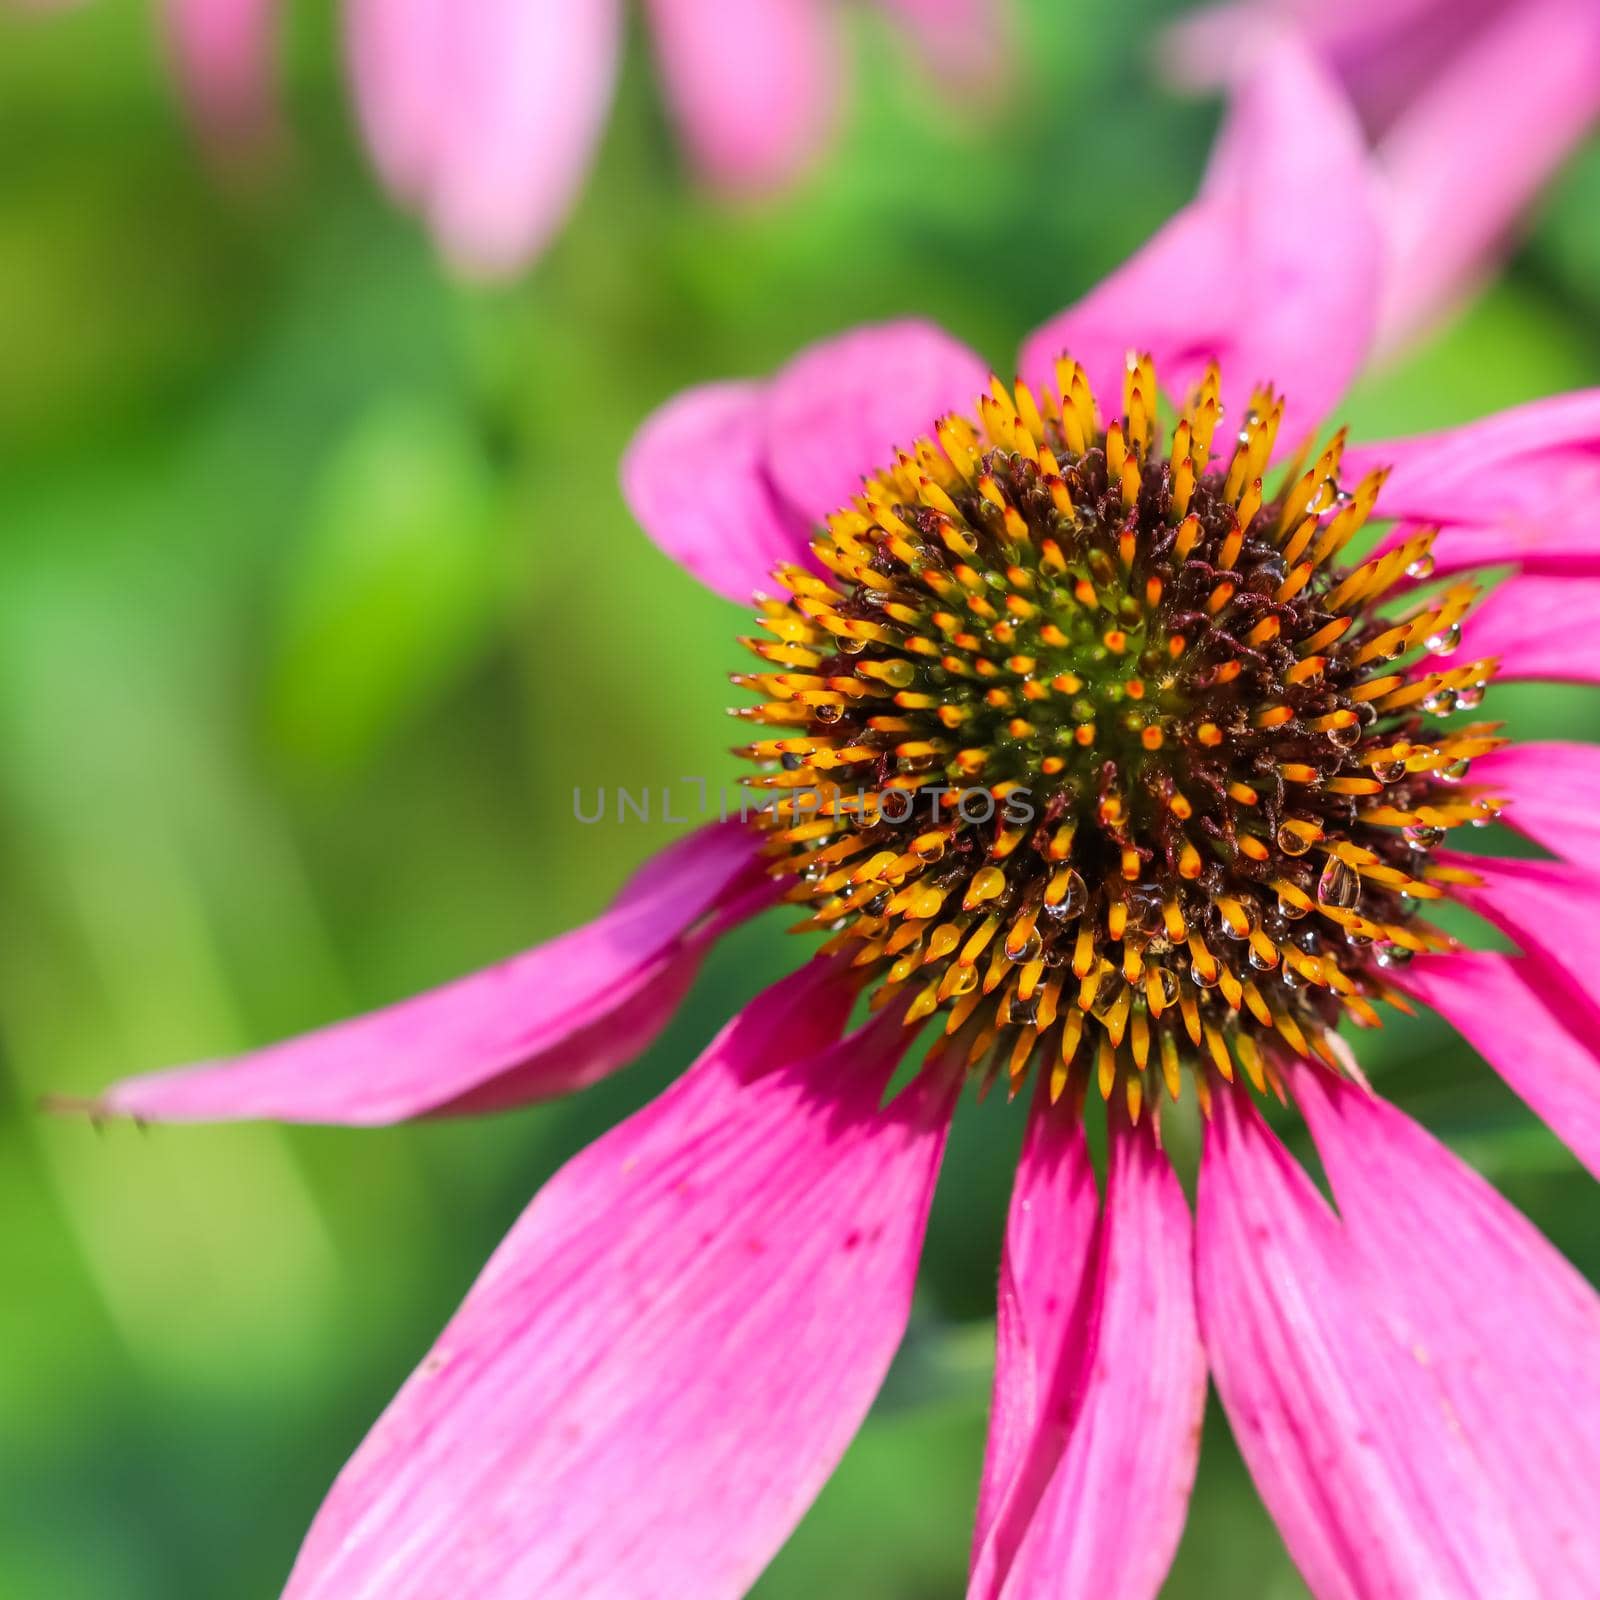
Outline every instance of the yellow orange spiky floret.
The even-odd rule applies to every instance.
[[[1264,388],[1225,435],[1219,373],[1211,368],[1165,433],[1154,365],[1143,356],[1129,359],[1120,414],[1106,418],[1080,367],[1065,359],[1042,394],[994,379],[969,416],[950,415],[890,461],[812,543],[816,569],[790,564],[775,574],[787,597],[760,603],[759,671],[734,678],[758,698],[733,714],[772,731],[748,744],[773,873],[880,1005],[899,1002],[909,1025],[936,1015],[982,1084],[1045,1074],[1051,1094],[1119,1094],[1134,1117],[1193,1078],[1203,1103],[1212,1074],[1276,1090],[1275,1049],[1313,1054],[1339,1069],[1329,1037],[1343,1018],[1373,1026],[1394,965],[1449,942],[1419,913],[1449,893],[1452,875],[1429,862],[1449,830],[1492,820],[1499,802],[1460,785],[1469,761],[1501,744],[1492,724],[1445,728],[1442,718],[1480,703],[1493,662],[1431,668],[1428,656],[1454,650],[1475,589],[1464,584],[1429,593],[1431,530],[1350,566],[1340,558],[1377,510],[1384,473],[1340,485],[1343,432],[1276,479],[1271,463],[1284,403]]]

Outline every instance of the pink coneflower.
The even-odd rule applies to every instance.
[[[1165,53],[1173,74],[1194,84],[1213,84],[1230,78],[1285,23],[1296,25],[1355,97],[1374,145],[1390,259],[1380,311],[1380,347],[1403,342],[1476,284],[1495,262],[1514,226],[1555,170],[1600,118],[1600,6],[1593,0],[1231,0],[1201,9],[1172,28]]]
[[[388,187],[426,222],[449,258],[476,275],[503,275],[534,260],[566,219],[596,153],[607,120],[623,41],[625,9],[620,0],[346,0],[346,37],[357,111],[374,160]],[[755,195],[789,183],[809,166],[831,137],[843,78],[840,0],[644,0],[669,110],[698,174],[724,194]],[[278,0],[167,0],[169,28],[179,73],[203,130],[225,141],[257,136],[270,124]],[[1001,0],[877,0],[877,8],[903,29],[945,86],[964,93],[993,87],[1002,69]]]
[[[1290,1552],[1318,1596],[1592,1596],[1600,1586],[1600,1306],[1590,1288],[1494,1190],[1368,1087],[1336,1029],[1413,995],[1451,1018],[1588,1164],[1600,1170],[1589,803],[1600,760],[1588,746],[1514,746],[1474,714],[1492,678],[1600,677],[1600,547],[1586,527],[1600,448],[1600,391],[1534,405],[1449,434],[1379,446],[1303,443],[1359,363],[1375,327],[1381,251],[1359,127],[1322,70],[1286,43],[1269,53],[1231,115],[1200,198],[1113,278],[1028,341],[1016,385],[926,324],[866,328],[807,351],[772,379],[694,390],[647,423],[624,469],[630,501],[654,539],[722,593],[759,604],[745,749],[774,811],[700,830],[643,871],[599,921],[488,973],[256,1055],[119,1084],[105,1105],[151,1120],[257,1115],[359,1123],[525,1102],[587,1082],[635,1053],[664,1020],[710,940],[777,894],[830,935],[821,952],[738,1014],[675,1086],[568,1164],[540,1193],[329,1494],[288,1582],[294,1600],[736,1597],[747,1589],[802,1515],[866,1413],[903,1331],[946,1130],[962,1086],[1001,1084],[1028,1117],[1001,1270],[993,1421],[978,1503],[970,1597],[1151,1596],[1176,1549],[1193,1475],[1208,1371]],[[1192,1097],[1206,1113],[1195,1218],[1160,1145],[1161,1118]],[[1556,859],[1508,861],[1446,850],[1450,837],[1503,813]],[[1270,1131],[1257,1101],[1290,1099],[1308,1121],[1337,1210]],[[1523,954],[1463,953],[1431,921],[1451,901],[1506,929]],[[1083,1131],[1103,1103],[1110,1147],[1101,1197]],[[935,1036],[907,1087],[885,1096],[909,1047]],[[1514,568],[1484,599],[1460,571]],[[1365,560],[1351,542],[1382,520],[1394,526]]]

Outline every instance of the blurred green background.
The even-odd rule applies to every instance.
[[[81,1600],[275,1595],[322,1491],[531,1194],[565,1157],[665,1084],[734,1007],[793,958],[777,919],[728,943],[646,1060],[574,1101],[492,1119],[379,1131],[104,1128],[36,1112],[44,1091],[90,1093],[120,1074],[253,1045],[464,972],[592,915],[661,834],[575,824],[571,788],[730,772],[725,680],[744,618],[673,568],[631,525],[615,489],[618,454],[648,408],[689,382],[769,369],[803,342],[866,318],[927,313],[1008,367],[1021,335],[1112,266],[1193,190],[1217,109],[1162,94],[1147,67],[1160,7],[1113,0],[1024,6],[1025,71],[988,119],[953,113],[883,28],[862,17],[854,37],[865,91],[829,165],[783,202],[732,213],[698,195],[681,170],[636,36],[600,165],[565,236],[517,287],[488,293],[452,285],[417,232],[379,197],[353,139],[326,5],[290,8],[287,159],[250,179],[208,169],[175,106],[145,3],[102,0],[56,18],[0,15],[0,1341],[0,1596]],[[995,1266],[1019,1118],[998,1102],[964,1107],[948,1157],[913,1331],[881,1404],[816,1509],[759,1587],[761,1597],[958,1597],[982,1445]],[[1591,150],[1563,175],[1502,282],[1406,364],[1365,381],[1346,409],[1360,432],[1413,431],[1600,378],[1600,161]],[[1386,1089],[1487,1172],[1592,1275],[1600,1266],[1587,1179],[1494,1077],[1436,1024],[1411,1023],[1362,1042]],[[1213,1407],[1173,1596],[1303,1594]],[[1550,691],[1495,696],[1530,732],[1600,730],[1587,697]]]

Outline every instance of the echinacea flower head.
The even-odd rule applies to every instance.
[[[1462,874],[1432,859],[1451,829],[1493,820],[1499,803],[1461,785],[1473,759],[1500,746],[1493,726],[1445,721],[1482,703],[1494,661],[1428,662],[1456,652],[1476,589],[1464,583],[1384,609],[1432,571],[1433,531],[1421,530],[1358,565],[1340,559],[1379,505],[1382,470],[1342,489],[1342,434],[1264,502],[1283,403],[1264,389],[1221,442],[1220,376],[1212,368],[1165,438],[1157,436],[1158,375],[1149,359],[1130,360],[1120,406],[1107,422],[1081,368],[1066,358],[1043,394],[999,383],[874,477],[810,547],[823,575],[796,563],[778,572],[789,597],[762,603],[763,638],[746,641],[765,667],[735,679],[763,701],[738,713],[773,732],[742,751],[771,770],[748,780],[778,797],[762,817],[788,900],[800,902],[883,1005],[903,996],[908,1026],[939,1012],[969,1067],[1006,1074],[1014,1091],[1037,1066],[1057,1099],[1075,1076],[1123,1098],[1134,1122],[1152,1091],[1177,1097],[1187,1076],[1208,1099],[1209,1068],[1265,1089],[1279,1045],[1343,1070],[1332,1036],[1344,1015],[1374,1025],[1391,969],[1451,943],[1419,915]]]
[[[1199,7],[1170,28],[1162,51],[1171,77],[1193,85],[1223,84],[1242,71],[1285,25],[1296,29],[1353,96],[1374,149],[1389,255],[1381,311],[1380,349],[1404,344],[1482,282],[1545,184],[1600,119],[1600,8],[1587,0],[1233,0]]]
[[[706,825],[645,867],[596,921],[482,975],[249,1056],[116,1084],[104,1106],[155,1121],[254,1115],[351,1122],[504,1107],[580,1087],[627,1061],[662,1027],[712,941],[781,897],[828,940],[737,1015],[668,1091],[568,1163],[541,1191],[332,1489],[289,1577],[292,1600],[743,1595],[816,1495],[869,1408],[905,1327],[944,1140],[963,1089],[998,1085],[1026,1119],[1000,1273],[992,1418],[973,1537],[969,1600],[1155,1595],[1178,1546],[1210,1374],[1263,1499],[1313,1594],[1584,1598],[1600,1587],[1600,1299],[1550,1245],[1479,1177],[1366,1085],[1344,1029],[1418,1001],[1446,1015],[1595,1172],[1600,1170],[1592,806],[1600,759],[1590,746],[1522,743],[1478,713],[1499,680],[1600,680],[1600,550],[1589,518],[1600,459],[1600,393],[1542,401],[1448,433],[1373,445],[1319,431],[1375,333],[1383,253],[1360,126],[1316,61],[1286,42],[1266,55],[1230,117],[1200,195],[1120,271],[1028,340],[1012,383],[938,329],[910,321],[857,330],[807,350],[770,379],[717,383],[677,397],[646,422],[623,464],[628,501],[659,546],[757,616],[756,669],[739,677],[758,814]],[[1193,1211],[1160,1140],[1175,1100],[1205,1113]],[[1305,1117],[1333,1203],[1267,1126],[1269,1096]],[[1450,902],[1500,927],[1521,953],[1462,950],[1434,925]],[[1501,816],[1552,856],[1514,861],[1452,847]],[[1104,1117],[1108,1156],[1097,1178],[1084,1124]],[[1314,225],[1333,194],[1346,221],[1335,242]]]
[[[619,0],[346,0],[344,31],[356,111],[375,166],[394,195],[419,215],[456,266],[478,277],[505,276],[537,258],[573,207],[603,136],[620,63],[628,8]],[[649,0],[640,8],[650,30],[665,97],[693,168],[712,188],[735,197],[763,194],[795,181],[828,146],[841,106],[847,67],[837,0]],[[179,78],[202,132],[225,148],[252,144],[274,125],[278,0],[166,0],[168,29]],[[971,96],[989,93],[1005,71],[1002,0],[880,0],[879,9],[915,46],[946,88]]]

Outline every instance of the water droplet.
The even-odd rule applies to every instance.
[[[1162,966],[1147,969],[1147,986],[1153,980],[1155,990],[1159,994],[1163,1009],[1176,1004],[1180,989],[1178,977],[1169,969]]]
[[[1425,552],[1409,564],[1405,570],[1406,576],[1414,580],[1421,581],[1431,578],[1435,570],[1435,560],[1431,552]]]
[[[953,975],[949,980],[949,993],[954,996],[960,996],[971,992],[978,984],[979,976],[975,965],[968,963],[957,964]]]
[[[1214,988],[1219,981],[1219,974],[1214,967],[1208,975],[1198,962],[1193,962],[1190,971],[1191,981],[1199,988],[1204,990]]]
[[[1398,782],[1406,775],[1407,768],[1405,760],[1372,762],[1369,769],[1378,782],[1388,785]]]
[[[1404,967],[1412,960],[1414,952],[1407,947],[1387,941],[1378,946],[1374,956],[1378,966],[1385,969]]]
[[[923,861],[932,862],[940,860],[945,854],[947,842],[945,835],[935,833],[919,837],[913,844],[914,853]]]
[[[1047,915],[1062,920],[1069,920],[1080,916],[1086,907],[1088,897],[1086,883],[1076,869],[1068,869],[1061,899],[1053,905],[1047,897],[1044,903],[1044,910]]]
[[[817,722],[825,724],[832,724],[838,722],[842,716],[842,707],[835,704],[825,703],[813,707],[813,714]]]
[[[1450,763],[1440,770],[1438,776],[1441,781],[1451,784],[1459,783],[1467,776],[1470,770],[1470,761],[1464,757]]]
[[[1483,682],[1463,687],[1456,693],[1456,704],[1459,709],[1472,710],[1478,708],[1483,702],[1486,686]]]
[[[1120,972],[1105,963],[1106,973],[1096,990],[1089,1012],[1095,1019],[1103,1022],[1128,988]]]
[[[1446,654],[1456,649],[1461,642],[1462,632],[1459,621],[1446,628],[1431,634],[1425,638],[1423,647],[1426,652],[1433,655]]]
[[[838,638],[836,644],[841,653],[851,656],[859,655],[866,649],[867,640],[847,635]]]
[[[1307,514],[1319,515],[1332,508],[1337,498],[1337,487],[1332,479],[1324,479],[1318,486],[1307,506]]]
[[[1373,943],[1373,936],[1354,929],[1345,930],[1345,940],[1347,945],[1353,949],[1363,949]]]
[[[1430,850],[1444,839],[1446,830],[1440,827],[1423,824],[1415,824],[1406,827],[1403,831],[1405,839],[1413,850],[1423,852]]]
[[[1358,874],[1345,862],[1337,856],[1329,856],[1318,882],[1316,893],[1319,903],[1338,909],[1353,910],[1360,898],[1360,880]]]
[[[871,589],[864,589],[859,596],[860,600],[869,605],[880,609],[892,600],[890,592]]]
[[[793,752],[784,752],[781,757],[781,765],[784,770],[792,772],[798,770],[805,764],[802,756]]]
[[[1423,711],[1440,717],[1448,716],[1459,704],[1457,692],[1449,688],[1442,688],[1430,694],[1421,701]]]
[[[1278,958],[1276,952],[1270,950],[1264,951],[1253,943],[1249,946],[1248,957],[1249,964],[1256,970],[1264,971],[1271,970],[1278,965]]]
[[[1031,1026],[1037,1021],[1038,1000],[1036,995],[1024,1000],[1018,995],[1013,995],[1008,1004],[1006,1020],[1011,1024],[1026,1026]]]
[[[1357,720],[1346,725],[1327,729],[1326,738],[1337,748],[1343,750],[1351,749],[1360,741],[1362,734],[1360,722]]]
[[[1141,883],[1128,890],[1126,900],[1130,925],[1148,933],[1164,925],[1162,892],[1156,885]]]
[[[1043,940],[1036,930],[1030,930],[1021,943],[1013,944],[1009,936],[1005,948],[1006,956],[1010,961],[1021,964],[1036,960],[1043,951]]]
[[[1280,896],[1277,902],[1277,909],[1281,916],[1292,921],[1301,919],[1309,914],[1308,908],[1294,903],[1286,898]]]
[[[1285,854],[1292,857],[1302,856],[1310,850],[1313,841],[1287,822],[1279,825],[1276,836],[1278,847]]]
[[[914,681],[916,674],[915,669],[910,662],[902,659],[892,659],[882,663],[878,669],[878,675],[882,681],[897,689],[908,689]]]
[[[862,908],[864,913],[871,916],[880,916],[887,910],[891,897],[889,891],[885,890],[868,901]]]

